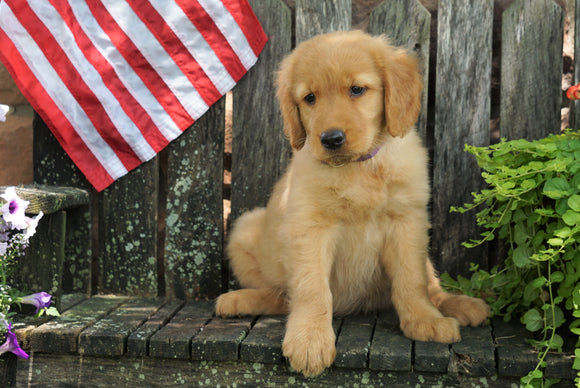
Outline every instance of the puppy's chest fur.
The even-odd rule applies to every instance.
[[[394,188],[389,183],[388,175],[381,167],[353,173],[348,179],[349,184],[340,184],[328,187],[328,195],[323,206],[326,216],[336,221],[336,231],[334,239],[334,253],[330,284],[333,295],[334,312],[344,314],[359,310],[372,310],[385,307],[389,300],[390,288],[388,278],[381,264],[381,256],[384,252],[384,248],[387,224],[391,222],[393,210],[389,198]]]

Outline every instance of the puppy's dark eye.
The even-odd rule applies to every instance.
[[[350,94],[352,97],[356,97],[360,96],[364,94],[366,90],[366,88],[359,86],[358,86],[354,85],[356,86],[351,86],[350,90]]]
[[[316,99],[314,94],[312,92],[304,97],[304,100],[307,104],[312,105],[314,104]]]

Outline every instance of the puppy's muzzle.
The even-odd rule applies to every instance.
[[[322,146],[326,149],[331,151],[339,149],[346,141],[346,135],[342,130],[338,129],[331,129],[321,134],[320,139]]]

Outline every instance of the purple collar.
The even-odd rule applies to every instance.
[[[362,156],[355,160],[355,162],[362,162],[368,160],[372,158],[377,154],[380,149],[380,147],[378,147],[376,148],[368,154]]]
[[[369,153],[365,155],[360,156],[359,158],[353,161],[354,162],[361,162],[366,161],[372,158],[377,154],[381,147],[377,147]],[[334,166],[330,164],[325,161],[322,161],[323,164],[329,165],[335,167],[340,167],[344,165],[345,164],[337,165],[339,166]]]

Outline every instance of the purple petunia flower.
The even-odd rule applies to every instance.
[[[11,352],[17,356],[24,359],[28,359],[29,355],[22,349],[18,343],[17,336],[11,331],[11,327],[12,326],[8,325],[7,330],[8,330],[5,336],[5,341],[0,347],[0,355],[1,355],[7,352]]]
[[[14,187],[8,187],[4,194],[0,195],[6,202],[0,209],[4,220],[7,224],[11,224],[12,228],[22,230],[27,228],[25,211],[30,202],[20,199],[17,194]]]
[[[51,295],[45,292],[41,292],[33,294],[21,298],[20,301],[21,303],[30,304],[36,306],[36,314],[41,309],[49,307],[51,303],[52,297]]]

